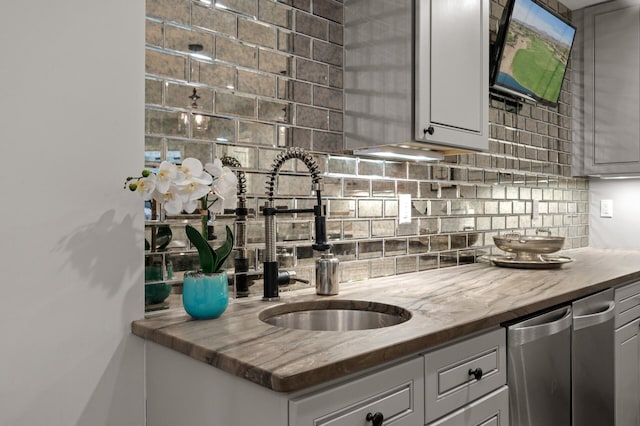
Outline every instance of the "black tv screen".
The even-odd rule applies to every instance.
[[[491,84],[493,89],[528,100],[553,106],[557,105],[576,30],[570,23],[531,0],[511,0],[505,9],[494,51]]]

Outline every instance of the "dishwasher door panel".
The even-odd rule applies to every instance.
[[[573,302],[572,351],[572,408],[573,426],[601,426],[614,424],[614,380],[615,376],[614,365],[614,328],[615,306],[613,290],[610,289]]]
[[[534,317],[508,327],[508,384],[510,392],[510,426],[558,426],[571,424],[571,389],[571,357],[570,350],[572,314],[571,307],[568,306]]]

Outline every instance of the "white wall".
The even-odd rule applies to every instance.
[[[590,192],[590,203],[589,207],[590,215],[590,246],[601,248],[617,248],[640,249],[640,179],[612,180],[606,180],[591,178],[589,182]],[[600,218],[600,204],[603,199],[613,200],[613,218]]]
[[[130,334],[130,321],[143,317],[143,220],[140,201],[122,189],[124,177],[142,168],[144,121],[144,0],[112,0],[108,1],[62,0],[46,2],[0,1],[0,145],[2,152],[0,170],[0,240],[1,248],[0,339],[0,424],[4,426],[70,425],[105,426],[144,425],[144,357],[142,341]]]

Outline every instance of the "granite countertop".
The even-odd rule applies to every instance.
[[[313,289],[283,294],[279,302],[264,302],[259,299],[234,301],[218,320],[194,321],[181,308],[132,322],[132,333],[278,392],[293,392],[413,354],[457,338],[614,286],[640,279],[640,251],[584,248],[564,251],[562,255],[573,257],[574,262],[563,265],[560,269],[540,270],[503,268],[484,263],[378,278],[341,285],[340,294],[331,299],[361,300],[393,304],[409,310],[413,318],[403,323],[385,328],[344,332],[285,329],[265,324],[257,318],[260,311],[280,304],[328,298],[316,295]]]

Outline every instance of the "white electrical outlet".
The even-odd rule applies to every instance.
[[[613,216],[613,200],[609,199],[602,199],[600,205],[600,217],[605,218],[612,218]]]
[[[399,220],[399,224],[411,223],[411,194],[399,194],[399,214],[398,216]]]

